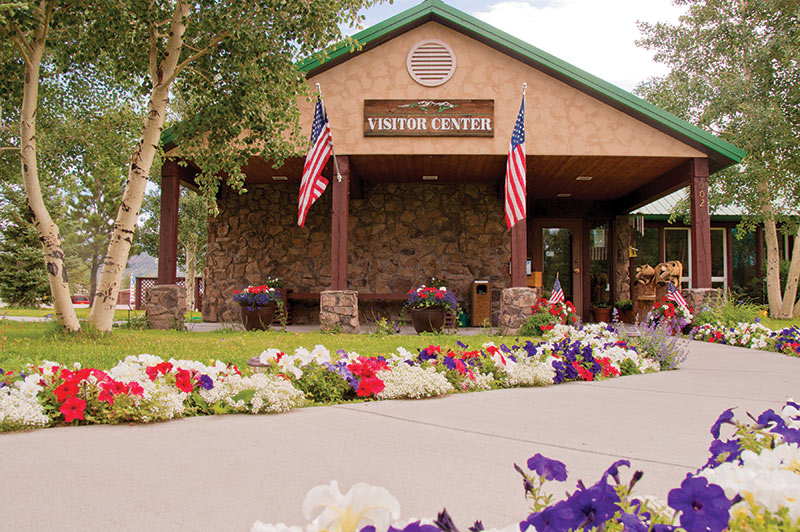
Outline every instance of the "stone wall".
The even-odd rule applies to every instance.
[[[616,218],[614,222],[615,254],[615,261],[612,266],[617,300],[632,299],[631,292],[630,264],[629,249],[633,241],[633,232],[627,214]]]
[[[445,279],[467,309],[473,280],[490,280],[494,295],[509,285],[510,236],[504,222],[503,203],[492,185],[437,185],[426,183],[373,185],[365,182],[364,199],[350,199],[348,278],[350,290],[375,293],[406,292],[432,275]],[[299,292],[320,292],[330,287],[330,193],[326,193],[310,210],[304,229],[296,226],[297,185],[282,184],[250,185],[246,194],[240,195],[224,189],[219,200],[220,215],[209,220],[209,231],[203,314],[205,321],[236,320],[231,300],[234,289],[261,282],[268,275],[282,277],[287,288]],[[401,304],[369,303],[360,306],[362,325],[373,313],[395,318]],[[318,305],[295,305],[293,309],[295,323],[315,322],[320,318]],[[499,312],[500,299],[493,296],[492,314],[495,318]]]

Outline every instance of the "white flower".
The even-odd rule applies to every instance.
[[[438,372],[432,367],[424,369],[417,366],[412,366],[404,362],[400,362],[391,369],[377,372],[376,376],[384,382],[385,388],[376,396],[380,399],[397,399],[404,398],[417,399],[442,395],[453,392],[453,386],[444,375]]]
[[[345,494],[341,494],[337,481],[331,481],[330,485],[322,485],[312,488],[307,494],[303,503],[303,513],[305,518],[312,521],[311,526],[317,530],[326,530],[330,532],[356,532],[368,525],[374,525],[377,530],[386,530],[392,520],[400,519],[400,503],[385,488],[371,486],[365,483],[357,483]]]

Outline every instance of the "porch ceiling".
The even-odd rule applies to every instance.
[[[569,198],[575,200],[612,201],[622,198],[648,184],[685,162],[685,158],[659,157],[586,156],[529,155],[527,159],[528,189],[529,199],[555,199],[558,194],[570,194]],[[491,184],[500,182],[505,176],[506,156],[488,155],[360,155],[351,157],[351,167],[358,178],[367,183],[407,183],[452,184],[456,183]],[[304,158],[290,158],[281,168],[273,169],[271,163],[254,157],[244,169],[248,184],[276,183],[275,176],[287,177],[285,182],[300,183]],[[330,177],[333,163],[329,162],[323,174]],[[422,176],[437,176],[436,181],[424,181]],[[577,180],[578,177],[592,177],[589,181]]]

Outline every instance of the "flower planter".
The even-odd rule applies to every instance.
[[[593,311],[596,322],[600,322],[611,323],[612,308],[594,308]]]
[[[276,303],[271,303],[263,307],[257,308],[250,308],[244,305],[240,305],[241,321],[246,331],[257,330],[267,330],[273,322],[275,313]]]
[[[445,320],[445,309],[441,308],[431,307],[432,308],[414,309],[410,309],[411,321],[417,333],[424,332],[440,332],[444,326]]]
[[[627,309],[623,310],[619,310],[620,319],[623,323],[630,324],[634,323],[634,315],[632,309]]]

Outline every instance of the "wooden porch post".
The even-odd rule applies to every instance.
[[[527,241],[527,227],[528,217],[515,224],[511,229],[511,287],[527,287],[526,277]]]
[[[341,183],[337,179],[335,168],[332,177],[332,222],[331,235],[332,239],[331,256],[331,290],[348,290],[348,230],[349,208],[350,176],[350,163],[349,156],[337,156],[338,169],[341,175]]]
[[[158,270],[157,285],[176,284],[178,233],[178,211],[180,192],[180,168],[175,160],[168,160],[163,164],[161,172],[161,201]]]
[[[691,221],[691,246],[692,250],[691,269],[691,288],[712,288],[710,215],[708,193],[708,182],[709,168],[707,159],[699,158],[690,159]]]

